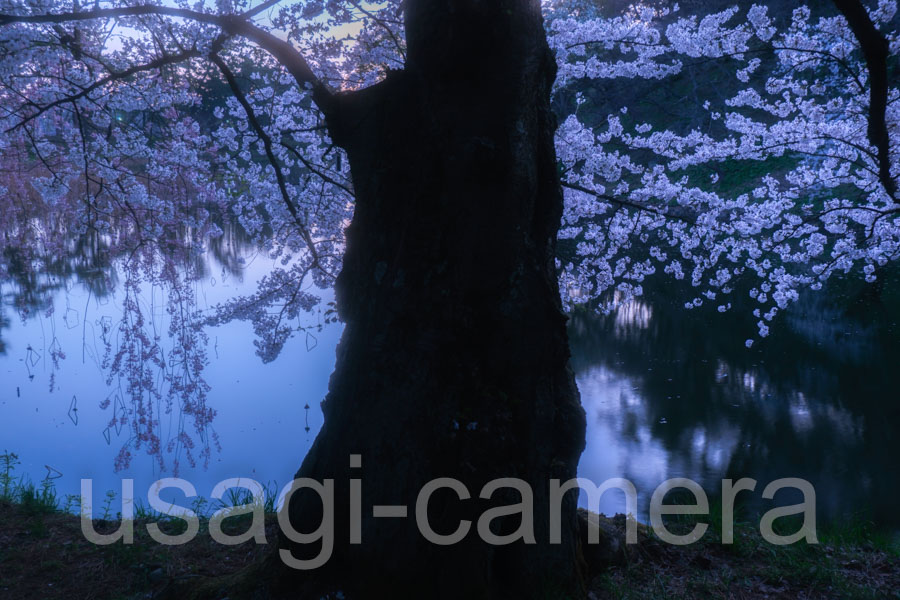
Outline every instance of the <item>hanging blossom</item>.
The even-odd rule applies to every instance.
[[[273,360],[289,337],[304,329],[295,317],[321,302],[314,290],[298,292],[299,287],[327,288],[332,284],[343,250],[343,230],[352,214],[352,188],[346,156],[330,142],[308,87],[299,85],[269,54],[206,23],[145,15],[57,24],[3,24],[0,28],[0,105],[4,246],[0,274],[40,278],[48,259],[70,255],[73,238],[100,238],[124,277],[121,322],[103,325],[106,354],[102,359],[111,393],[100,405],[111,412],[107,429],[131,433],[116,459],[116,468],[126,468],[138,449],[155,457],[160,467],[177,470],[182,462],[206,464],[218,444],[212,424],[216,411],[207,403],[205,326],[239,318],[253,322],[259,336],[257,351],[264,360]],[[192,291],[196,260],[221,233],[219,220],[235,220],[268,255],[283,266],[264,279],[256,293],[200,315]],[[379,80],[386,71],[375,64],[390,55],[380,48],[388,38],[402,52],[396,5],[378,8],[366,3],[343,17],[359,22],[358,43],[343,39],[321,44],[309,37],[311,60],[319,74],[338,87],[356,87]],[[0,14],[16,16],[82,12],[77,2],[0,1]],[[143,311],[139,293],[146,288],[162,289],[167,296],[168,326]],[[351,55],[372,65],[363,80],[345,76]],[[51,308],[49,292],[37,306],[21,293],[23,317]],[[220,56],[238,88],[225,86],[225,72],[210,57]],[[247,3],[238,2],[216,7],[227,14],[248,9]],[[163,434],[165,421],[177,423],[174,432]],[[65,358],[59,347],[53,361]],[[96,6],[122,8],[125,3]],[[272,22],[287,23],[277,14]],[[281,13],[291,20],[290,7]]]

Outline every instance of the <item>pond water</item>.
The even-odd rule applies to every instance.
[[[632,304],[605,318],[576,313],[570,326],[574,365],[588,419],[588,442],[579,470],[595,478],[615,473],[634,482],[645,510],[653,490],[668,477],[684,477],[696,480],[713,499],[721,488],[723,478],[752,478],[758,481],[755,491],[746,497],[749,517],[774,505],[760,497],[766,484],[780,478],[803,478],[815,486],[818,521],[866,520],[892,532],[900,528],[895,498],[900,491],[900,442],[896,433],[900,424],[900,348],[896,304],[881,297],[860,297],[857,290],[848,297],[837,291],[832,298],[814,294],[804,299],[773,326],[770,337],[747,350],[741,342],[754,331],[754,320],[739,312],[720,315],[713,311],[686,311],[678,299]],[[774,498],[779,504],[800,502],[800,496],[785,489]],[[604,513],[614,511],[617,505],[603,504]]]
[[[757,479],[756,500],[767,483],[781,477],[802,477],[816,486],[819,521],[854,516],[873,519],[881,528],[900,529],[894,501],[900,491],[900,441],[895,433],[900,425],[900,349],[895,318],[881,297],[857,300],[837,308],[816,295],[803,301],[774,327],[772,337],[748,350],[743,342],[755,328],[740,315],[685,311],[676,299],[633,303],[606,317],[577,311],[571,322],[573,362],[588,421],[587,443],[578,474],[598,483],[621,476],[637,485],[643,519],[652,491],[669,477],[688,477],[700,483],[712,498],[725,477]],[[17,469],[37,482],[49,474],[61,495],[78,493],[81,478],[92,478],[96,503],[105,490],[120,490],[121,478],[133,478],[138,497],[159,477],[171,476],[175,458],[179,458],[179,476],[191,481],[200,495],[208,495],[216,482],[231,477],[249,477],[264,483],[284,484],[295,472],[323,421],[319,403],[326,393],[341,325],[325,323],[320,311],[309,316],[313,332],[292,338],[276,360],[265,364],[254,353],[252,327],[242,321],[209,328],[205,378],[210,387],[207,404],[217,412],[213,422],[196,435],[195,444],[213,447],[208,466],[191,465],[179,444],[161,462],[138,449],[126,469],[113,470],[121,447],[131,445],[134,433],[126,418],[130,399],[121,379],[108,380],[107,342],[114,356],[121,341],[125,276],[119,261],[104,286],[97,286],[95,270],[63,267],[36,277],[0,280],[0,451],[16,452],[23,464]],[[276,262],[231,233],[204,254],[192,289],[196,308],[206,314],[216,304],[251,291]],[[144,284],[138,301],[149,327],[165,345],[170,318],[165,287]],[[162,442],[178,440],[186,419],[176,410],[159,412]],[[608,514],[623,511],[622,497],[617,491],[604,495],[600,508]],[[846,314],[854,306],[862,318]],[[657,298],[678,298],[672,291]]]

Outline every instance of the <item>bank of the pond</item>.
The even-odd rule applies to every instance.
[[[700,542],[687,546],[671,546],[660,541],[644,526],[639,527],[639,543],[627,546],[614,565],[595,565],[589,597],[595,599],[719,598],[723,599],[760,598],[900,598],[900,562],[895,545],[860,527],[824,533],[821,545],[776,547],[763,540],[754,528],[739,525],[733,546],[722,545],[712,528]],[[17,599],[112,600],[153,598],[171,582],[229,575],[261,559],[277,541],[277,521],[270,511],[266,516],[266,546],[249,542],[229,547],[213,541],[204,523],[194,540],[181,546],[163,546],[151,539],[141,518],[134,525],[134,544],[97,546],[84,539],[78,517],[57,509],[34,494],[16,502],[0,499],[0,598]],[[224,520],[223,531],[233,535],[246,530],[250,520],[238,517]],[[624,536],[624,518],[601,519],[605,530],[615,536]],[[118,522],[94,521],[98,531],[117,529]]]
[[[723,544],[715,522],[710,521],[710,528],[701,540],[691,545],[677,546],[662,542],[645,527],[641,528],[638,544],[630,546],[624,561],[596,575],[591,582],[591,599],[726,599],[730,600],[757,599],[900,599],[900,551],[896,539],[880,535],[870,525],[855,522],[844,526],[819,529],[819,544],[809,545],[802,541],[792,545],[776,546],[764,540],[757,528],[748,524],[735,524],[734,544]],[[694,525],[690,522],[685,528],[685,533]]]

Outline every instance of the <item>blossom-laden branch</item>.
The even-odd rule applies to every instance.
[[[143,449],[160,460],[170,451],[175,469],[181,459],[207,461],[215,439],[209,427],[215,411],[205,403],[208,387],[202,379],[207,341],[195,318],[197,309],[189,284],[194,255],[216,245],[220,221],[237,221],[270,256],[289,264],[294,291],[286,296],[272,327],[258,327],[260,355],[272,361],[286,340],[299,330],[286,325],[319,302],[316,294],[299,289],[304,285],[329,286],[340,263],[343,227],[353,209],[347,162],[327,137],[327,118],[335,95],[294,46],[249,21],[278,3],[270,1],[242,10],[221,5],[222,14],[148,5],[81,11],[77,6],[0,2],[0,131],[0,153],[13,171],[0,193],[4,201],[26,197],[17,191],[24,188],[39,208],[63,223],[66,236],[100,236],[113,239],[127,277],[122,322],[103,365],[121,400],[109,424],[113,430],[127,425],[132,434],[117,459],[117,467],[126,467],[134,449]],[[155,326],[149,330],[137,296],[141,283],[168,289],[172,350],[163,351]],[[219,323],[234,317],[270,325],[267,302],[240,303],[241,311],[218,307]],[[52,247],[43,227],[37,235],[16,236],[23,256]],[[168,411],[179,410],[179,432],[167,441],[161,435],[159,403]],[[328,57],[318,56],[318,68],[326,72]],[[122,25],[130,32],[109,42]],[[19,212],[2,209],[3,220]]]
[[[232,93],[245,112],[248,122],[259,137],[263,144],[267,160],[274,170],[280,193],[284,202],[299,230],[313,258],[313,267],[319,267],[320,265],[315,243],[300,216],[289,193],[284,172],[275,154],[271,137],[265,131],[252,107],[240,87],[233,73],[221,57],[216,53],[218,49],[214,49],[209,56],[210,61],[219,69],[225,78]]]
[[[558,101],[570,107],[556,136],[566,202],[561,236],[575,252],[561,260],[561,291],[570,303],[606,298],[600,305],[608,310],[642,292],[641,283],[659,270],[677,279],[687,278],[699,292],[687,308],[714,301],[725,312],[738,280],[755,281],[750,294],[762,306],[757,312],[760,336],[768,333],[768,323],[806,288],[818,289],[831,274],[858,268],[872,281],[877,268],[900,255],[900,204],[896,195],[899,166],[894,152],[900,127],[899,90],[887,87],[886,64],[898,60],[899,41],[893,26],[897,3],[883,0],[871,12],[852,0],[847,0],[868,30],[862,31],[837,11],[814,22],[807,7],[795,8],[789,26],[779,31],[765,6],[752,6],[741,21],[737,7],[698,18],[640,5],[621,17],[582,19],[555,10],[548,27],[559,65]],[[690,114],[686,127],[644,106],[666,106],[667,112]],[[700,77],[724,73],[734,78],[703,89],[696,84]],[[632,81],[629,95],[604,82]],[[734,170],[760,174],[735,178]],[[604,107],[601,94],[614,98]],[[675,216],[695,215],[689,223]],[[685,95],[665,97],[666,90]],[[615,303],[606,292],[616,289]],[[870,44],[879,46],[873,59]],[[664,84],[641,83],[664,79]]]
[[[302,86],[310,85],[322,111],[327,111],[331,104],[333,95],[326,85],[318,79],[301,53],[289,43],[253,24],[250,19],[260,11],[276,3],[268,3],[242,14],[219,14],[204,12],[177,7],[142,5],[50,14],[0,14],[0,27],[17,23],[26,24],[64,24],[88,21],[118,19],[130,17],[151,16],[175,17],[212,25],[231,35],[240,36],[257,44],[268,52],[289,71],[297,83]]]

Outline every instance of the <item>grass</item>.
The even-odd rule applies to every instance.
[[[591,585],[592,598],[633,600],[713,598],[732,599],[779,598],[797,600],[820,598],[862,599],[891,598],[900,599],[900,546],[897,539],[876,531],[873,523],[856,517],[818,529],[819,544],[808,544],[804,541],[784,546],[775,546],[764,540],[758,529],[758,520],[735,520],[734,544],[722,544],[720,521],[721,506],[712,505],[709,516],[682,515],[664,519],[672,533],[686,533],[698,522],[708,522],[710,527],[700,541],[687,546],[673,546],[660,541],[649,528],[641,525],[638,544],[629,548],[624,564],[610,568],[595,578]],[[784,518],[775,521],[774,527],[776,534],[785,535],[797,531],[801,524],[800,519]]]
[[[820,598],[874,599],[887,598],[900,599],[900,550],[896,541],[859,516],[818,530],[820,545],[773,546],[761,538],[757,520],[735,518],[735,544],[721,544],[721,507],[713,503],[709,516],[678,515],[665,519],[672,533],[685,533],[700,521],[711,525],[701,540],[688,546],[673,546],[660,541],[649,527],[639,526],[639,544],[627,546],[623,563],[600,571],[589,584],[591,600],[622,599],[637,600],[713,598],[726,599],[783,598],[793,600]],[[156,522],[165,534],[177,535],[185,530],[185,521],[162,515],[139,504],[135,506],[134,543],[99,546],[87,541],[81,531],[77,497],[59,498],[49,478],[36,485],[14,473],[19,463],[16,454],[0,453],[0,598],[55,600],[117,600],[149,598],[172,578],[212,577],[232,574],[264,557],[276,542],[278,527],[274,512],[276,486],[269,486],[261,507],[265,514],[266,545],[250,541],[234,546],[219,545],[209,536],[209,518],[201,518],[200,532],[191,542],[178,546],[164,546],[151,539],[145,525]],[[232,489],[212,505],[197,501],[193,508],[204,515],[223,509],[222,531],[231,536],[248,531],[252,516],[234,508],[256,502],[247,490]],[[109,494],[93,527],[103,535],[119,528],[119,515],[111,515],[115,494]],[[796,532],[800,524],[787,519],[776,520],[778,534]],[[612,518],[605,520],[624,536],[624,518]]]
[[[37,486],[32,481],[24,476],[15,477],[15,469],[20,463],[18,454],[5,452],[0,455],[0,501],[19,504],[25,513],[32,516],[57,512],[60,508],[60,500],[57,495],[52,479],[46,478]]]
[[[26,506],[0,501],[0,598],[90,600],[147,598],[171,579],[201,576],[212,577],[232,573],[258,560],[270,549],[269,545],[257,545],[252,541],[233,546],[221,545],[212,540],[206,530],[202,531],[189,543],[179,546],[164,546],[151,539],[145,526],[150,521],[134,520],[134,543],[129,545],[119,542],[104,546],[94,545],[84,538],[79,517],[63,512],[30,514]],[[272,545],[277,538],[277,523],[273,515],[266,515],[266,540]],[[160,530],[176,536],[184,526],[183,520],[160,521]],[[119,527],[119,522],[96,520],[93,527],[100,533],[110,533]],[[241,523],[223,524],[223,530],[230,535],[242,534]]]
[[[235,537],[249,528],[252,516],[235,508],[255,501],[247,490],[230,489],[221,500],[212,503],[199,498],[192,507],[201,517],[199,534],[190,542],[180,546],[163,546],[150,537],[146,525],[155,522],[166,535],[178,535],[186,529],[185,521],[159,513],[139,502],[135,502],[133,522],[134,543],[126,545],[120,541],[106,546],[93,545],[83,535],[79,518],[80,496],[59,497],[52,479],[46,478],[36,485],[27,478],[16,474],[20,459],[15,453],[3,452],[0,456],[0,598],[54,600],[111,600],[147,598],[172,578],[222,575],[234,572],[256,561],[270,549],[269,545],[258,545],[251,541],[232,546],[219,545],[209,535],[209,514],[220,509],[225,516],[221,524],[222,532]],[[105,498],[95,509],[94,529],[101,534],[112,533],[120,527],[121,513],[112,513],[117,494],[108,491]],[[277,523],[274,510],[277,487],[273,484],[266,488],[262,506],[265,516],[266,541],[271,545],[277,540]]]

